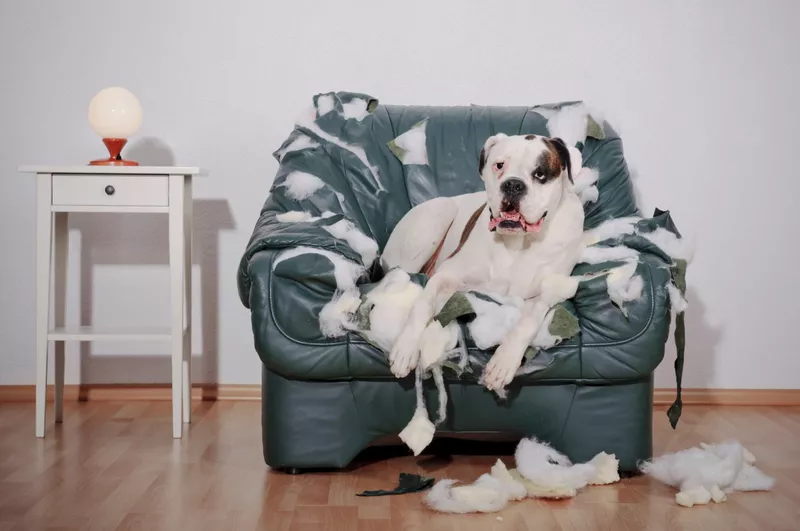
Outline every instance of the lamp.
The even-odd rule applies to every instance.
[[[142,110],[138,99],[128,90],[121,87],[109,87],[98,92],[90,102],[88,116],[91,127],[102,139],[109,152],[109,159],[92,160],[89,165],[138,166],[138,162],[122,159],[120,154],[129,137],[138,131],[142,121]]]

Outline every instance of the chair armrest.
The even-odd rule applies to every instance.
[[[642,280],[641,296],[637,299],[624,303],[628,317],[609,297],[607,275],[596,277],[581,283],[574,299],[575,306],[581,329],[581,375],[584,379],[609,381],[644,377],[654,371],[663,358],[670,325],[670,303],[667,285],[671,282],[668,262],[656,254],[642,253],[635,272]],[[604,268],[611,264],[600,264],[592,266],[578,266],[576,274]]]

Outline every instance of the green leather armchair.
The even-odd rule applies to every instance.
[[[323,227],[346,217],[382,247],[399,219],[413,206],[433,197],[478,191],[483,188],[477,169],[479,152],[485,139],[494,133],[548,135],[547,118],[534,107],[436,107],[383,105],[369,95],[338,91],[313,97],[314,106],[275,153],[280,165],[240,264],[237,280],[241,301],[250,311],[256,352],[263,363],[263,437],[265,462],[272,467],[309,468],[343,467],[372,442],[381,437],[400,433],[415,409],[413,375],[398,381],[389,371],[386,354],[352,333],[340,338],[327,338],[320,332],[318,315],[337,290],[337,274],[326,251],[360,264],[362,256]],[[444,371],[449,401],[447,418],[437,433],[536,435],[579,463],[602,451],[616,454],[622,471],[634,471],[638,461],[652,456],[653,371],[662,359],[670,325],[670,258],[653,246],[643,248],[636,272],[645,280],[642,296],[629,304],[627,318],[609,299],[603,276],[581,283],[576,296],[564,304],[579,320],[580,334],[546,351],[553,361],[544,370],[514,379],[504,402],[476,382],[491,354],[470,345],[472,371],[460,376]],[[589,229],[608,219],[639,215],[619,136],[608,123],[603,123],[601,138],[589,137],[578,144],[585,164],[599,169],[598,199],[585,205],[585,227]],[[427,162],[403,165],[388,146],[390,141],[426,119]],[[314,222],[278,222],[276,214],[302,210],[316,217],[328,211],[334,216]],[[304,190],[290,189],[285,182],[291,172],[304,172],[320,178]],[[367,265],[358,283],[364,289],[380,278],[379,261]],[[304,254],[276,263],[281,252],[300,246],[323,250],[322,254]],[[670,228],[669,212],[657,212],[648,224]],[[425,390],[432,418],[436,418],[436,392],[432,385]],[[598,267],[580,264],[575,273]]]

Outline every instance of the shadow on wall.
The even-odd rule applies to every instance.
[[[685,358],[683,376],[683,388],[708,388],[712,382],[716,364],[719,356],[718,348],[722,335],[721,328],[712,326],[707,319],[707,309],[698,291],[692,287],[688,287],[686,295],[688,306],[685,316],[686,338]],[[662,375],[664,384],[658,387],[675,387],[674,361],[676,356],[674,340],[674,320],[666,348],[664,360],[657,370]],[[687,274],[691,275],[691,264]]]
[[[124,157],[130,160],[137,161],[140,165],[155,166],[171,166],[175,164],[173,152],[170,147],[158,138],[150,137],[144,137],[134,142],[125,149]]]
[[[168,224],[166,215],[140,214],[94,214],[70,214],[70,228],[81,232],[80,281],[80,325],[91,325],[93,318],[93,270],[96,265],[165,265],[165,275],[169,254]],[[214,393],[213,385],[218,381],[219,323],[219,236],[221,231],[235,229],[235,224],[227,199],[195,199],[193,206],[193,266],[199,266],[200,272],[199,282],[201,309],[200,322],[193,320],[193,329],[200,325],[202,336],[202,358],[193,357],[193,382],[211,384],[203,386],[203,393]],[[171,376],[171,361],[169,355],[92,355],[91,342],[80,345],[80,384],[90,384],[122,382],[129,383],[169,383]],[[174,166],[174,158],[171,148],[157,138],[144,138],[132,145],[125,153],[125,157],[148,166]],[[157,293],[152,299],[148,304],[157,303],[165,294]],[[169,353],[169,342],[159,342],[164,352]],[[196,297],[193,306],[198,306]]]
[[[640,175],[637,169],[629,168],[629,172],[630,180],[633,191],[634,197],[636,204],[640,209],[643,202],[642,197],[641,190],[638,183]],[[641,213],[646,216],[648,215],[643,212]]]

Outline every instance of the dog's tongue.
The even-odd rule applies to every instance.
[[[489,230],[492,231],[503,221],[514,221],[520,223],[525,231],[538,232],[542,224],[543,218],[532,224],[528,223],[522,215],[517,211],[502,211],[498,217],[490,217],[489,226]]]

